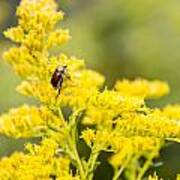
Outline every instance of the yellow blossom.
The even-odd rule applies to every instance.
[[[158,177],[155,172],[153,175],[148,176],[148,180],[163,180],[163,179]]]
[[[54,45],[61,45],[65,43],[70,40],[69,30],[65,30],[59,29],[61,30],[57,30],[51,33],[48,38],[47,41],[47,48],[52,47]]]
[[[9,136],[12,136],[17,138],[22,137],[26,137],[39,136],[47,132],[50,127],[52,127],[59,128],[64,126],[63,120],[53,114],[48,108],[43,106],[39,108],[34,106],[30,107],[26,105],[23,106],[18,108],[13,109],[12,108],[8,114],[5,114],[0,117],[0,132],[5,134]]]
[[[134,81],[125,80],[121,81],[118,81],[115,85],[115,89],[123,95],[135,96],[142,97],[148,99],[154,98],[158,98],[167,94],[168,92],[169,94],[169,86],[164,82],[156,80],[154,81],[149,81],[142,79],[138,79]]]
[[[92,147],[97,150],[97,151],[101,149],[102,150],[106,150],[106,148],[110,145],[110,141],[111,141],[113,137],[114,139],[113,135],[113,132],[103,131],[97,130],[99,131],[94,131],[90,129],[88,129],[83,131],[81,137],[84,139],[88,146],[92,148]]]
[[[64,179],[73,180],[78,179],[73,177],[69,174],[69,159],[67,159],[67,157],[60,156],[56,156],[55,151],[58,146],[59,145],[52,141],[54,140],[49,139],[45,139],[39,147],[38,145],[30,147],[28,146],[29,151],[31,148],[31,154],[15,153],[9,157],[4,157],[0,162],[0,179],[4,180],[9,179],[14,179],[21,180],[28,179],[32,180],[37,179],[45,179],[49,180],[52,176],[56,177],[60,179]]]
[[[19,26],[17,27],[11,28],[7,30],[4,34],[7,38],[8,37],[15,42],[17,42],[18,43],[23,41],[25,37],[25,35],[23,29]]]
[[[46,66],[47,67],[49,63],[49,56],[48,49],[53,45],[59,45],[64,43],[69,40],[69,34],[68,30],[59,29],[55,31],[53,31],[55,25],[59,20],[63,18],[63,12],[57,12],[56,8],[56,3],[52,0],[47,0],[33,1],[23,0],[18,8],[17,13],[19,17],[19,21],[18,26],[10,29],[5,32],[5,36],[16,42],[21,43],[19,47],[12,48],[4,54],[5,59],[12,64],[15,70],[18,74],[24,78],[30,78],[38,76],[39,77],[45,77],[42,75],[47,74]]]
[[[37,98],[44,103],[53,105],[55,104],[59,104],[63,106],[67,106],[67,105],[76,107],[80,107],[85,106],[87,99],[92,96],[92,94],[97,91],[96,90],[102,86],[104,81],[104,77],[100,75],[100,74],[90,70],[86,70],[85,67],[84,62],[83,60],[79,60],[73,57],[69,58],[66,55],[62,54],[58,59],[54,57],[50,59],[52,63],[48,65],[47,65],[46,69],[42,67],[42,74],[41,73],[35,74],[38,76],[39,74],[40,79],[30,79],[32,80],[22,82],[22,84],[18,87],[18,91],[19,91],[23,94],[29,96],[33,96]],[[63,65],[67,65],[67,72],[69,76],[70,74],[70,80],[65,78],[61,93],[61,96],[57,99],[57,91],[56,89],[55,91],[50,83],[50,79],[54,70],[55,70],[57,66],[61,66]],[[38,68],[40,72],[41,68]],[[41,77],[44,78],[42,81]],[[43,74],[44,76],[42,77]]]
[[[52,30],[58,21],[63,19],[63,13],[61,12],[57,12],[57,5],[54,0],[33,0],[31,1],[27,0],[23,0],[17,10],[17,15],[19,18],[19,23],[22,28],[27,32],[33,30],[31,29],[36,29],[37,25],[41,25],[46,32],[48,32]]]
[[[131,158],[136,155],[136,156],[138,155],[139,157],[144,156],[146,156],[152,152],[156,153],[155,154],[154,156],[158,156],[159,153],[158,153],[161,146],[161,140],[157,138],[145,137],[137,136],[125,137],[120,135],[116,135],[112,137],[111,144],[113,151],[114,149],[114,153],[110,158],[110,163],[115,167],[117,167],[121,165],[125,165],[128,158],[130,160],[126,163],[129,164],[130,164]]]
[[[14,153],[8,157],[2,157],[0,161],[0,179],[21,180],[27,179],[30,180],[47,180],[51,179],[64,180],[92,180],[95,170],[98,165],[98,157],[102,151],[110,151],[111,153],[109,160],[114,170],[114,175],[113,179],[119,179],[122,172],[131,174],[126,178],[133,179],[142,179],[145,173],[152,163],[153,159],[159,155],[160,148],[164,145],[166,139],[173,141],[180,142],[180,122],[179,124],[180,110],[179,105],[166,107],[161,109],[150,109],[145,103],[144,99],[156,98],[165,95],[169,92],[169,87],[165,82],[159,81],[149,81],[142,79],[138,79],[134,81],[125,80],[116,82],[115,90],[108,90],[103,88],[105,78],[97,72],[87,68],[83,59],[68,56],[62,53],[56,56],[51,54],[50,48],[61,45],[67,42],[70,38],[69,30],[66,29],[56,28],[56,24],[63,19],[63,13],[57,10],[57,5],[54,0],[22,0],[17,10],[18,22],[17,26],[9,29],[3,34],[7,37],[19,45],[11,48],[4,53],[4,58],[10,63],[17,74],[23,79],[17,90],[24,95],[33,97],[39,100],[43,104],[39,107],[25,105],[11,110],[7,113],[0,116],[0,133],[17,138],[32,137],[41,137],[41,141],[39,144],[33,143],[26,144],[24,152]],[[58,96],[58,90],[53,87],[51,83],[51,78],[57,67],[61,67],[67,65],[67,70],[62,78],[63,82]],[[78,145],[81,137],[90,149],[90,153],[87,159],[80,155]],[[147,177],[150,180],[157,179],[156,175]],[[141,157],[145,158],[143,165],[140,161]],[[64,107],[68,109],[69,114],[64,111]]]
[[[94,130],[90,129],[86,129],[88,130],[82,132],[81,138],[84,139],[88,146],[91,147],[93,142],[94,142],[95,138],[95,134]]]
[[[155,137],[165,139],[171,138],[173,141],[173,138],[176,142],[176,138],[180,138],[180,124],[176,121],[171,121],[167,118],[162,116],[160,116],[153,114],[145,115],[142,114],[138,115],[133,115],[133,116],[122,119],[117,122],[117,127],[119,132],[124,134],[125,135],[129,136],[130,135],[137,135]]]
[[[89,124],[110,125],[113,123],[114,118],[117,118],[122,115],[122,113],[134,112],[138,110],[140,110],[144,107],[144,103],[143,99],[138,98],[134,97],[122,96],[118,93],[114,91],[113,91],[106,90],[101,93],[97,93],[92,96],[88,102],[86,115],[83,121],[86,125],[86,123]]]
[[[176,104],[177,105],[169,105],[162,109],[162,111],[161,111],[163,115],[164,115],[170,118],[171,119],[179,121],[180,119],[180,105]]]
[[[84,61],[71,56],[70,58],[63,54],[58,57],[52,56],[49,55],[48,49],[54,45],[60,45],[68,41],[70,37],[68,30],[59,29],[55,30],[55,25],[57,21],[63,18],[63,13],[56,10],[56,3],[52,0],[47,0],[33,1],[23,0],[20,5],[17,11],[17,14],[19,18],[19,22],[18,26],[10,29],[5,32],[5,35],[15,42],[20,42],[21,46],[12,48],[4,54],[5,59],[12,64],[17,74],[21,76],[24,80],[21,85],[16,89],[24,95],[36,97],[42,102],[51,106],[58,105],[65,106],[80,107],[85,106],[87,99],[99,88],[103,85],[104,77],[95,71],[85,69]],[[57,98],[57,91],[52,86],[50,82],[52,75],[56,68],[63,65],[67,65],[68,76],[70,76],[71,81],[65,77],[61,93],[61,98]]]

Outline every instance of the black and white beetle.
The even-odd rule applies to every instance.
[[[66,76],[69,80],[70,78],[70,77],[66,75],[67,66],[65,65],[61,66],[60,66],[56,68],[51,78],[51,84],[54,88],[58,90],[58,94],[57,94],[56,98],[59,96],[62,86],[64,80],[64,76]]]

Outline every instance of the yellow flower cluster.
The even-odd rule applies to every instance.
[[[130,161],[134,158],[131,157],[136,156],[138,156],[138,158],[142,156],[148,156],[148,154],[154,152],[154,157],[155,157],[159,155],[159,150],[161,146],[161,142],[160,139],[156,138],[146,137],[137,136],[133,136],[128,138],[123,136],[113,136],[111,143],[112,147],[116,153],[110,159],[111,164],[116,167],[118,167],[125,164],[128,159],[129,159],[129,162],[128,162],[130,165]]]
[[[104,150],[111,144],[112,138],[114,138],[113,133],[106,131],[99,131],[95,132],[95,131],[91,129],[87,129],[82,132],[81,139],[82,137],[90,148],[95,147],[96,150],[101,150],[105,149]]]
[[[30,107],[26,105],[23,106],[15,109],[11,109],[9,113],[5,114],[0,117],[0,132],[6,135],[18,138],[33,137],[42,136],[42,134],[47,134],[49,130],[49,128],[58,127],[63,129],[65,125],[62,119],[61,119],[57,116],[51,113],[49,109],[48,108],[44,106],[40,107],[39,108],[34,106]]]
[[[149,180],[164,180],[162,178],[158,178],[158,177],[155,172],[154,174],[149,176],[148,179]]]
[[[58,144],[56,143],[51,139],[44,139],[39,147],[39,145],[27,145],[26,149],[29,151],[29,154],[18,153],[14,153],[14,154],[7,158],[7,157],[3,158],[0,163],[0,169],[1,173],[0,175],[0,179],[4,180],[11,179],[25,180],[26,179],[31,180],[40,179],[47,180],[55,178],[59,180],[77,180],[80,178],[76,177],[72,177],[69,173],[69,163],[70,163],[69,159],[64,156],[63,156],[56,154],[56,149],[58,148]]]
[[[147,156],[151,153],[153,152],[155,157],[159,155],[159,151],[162,143],[164,143],[158,138],[146,137],[138,136],[134,136],[128,137],[122,136],[113,131],[109,132],[105,131],[99,131],[95,132],[95,130],[90,129],[86,129],[88,130],[83,131],[81,136],[85,141],[89,147],[96,150],[96,151],[101,150],[107,150],[107,147],[111,147],[111,151],[114,152],[114,155],[110,157],[109,162],[116,168],[120,167],[121,165],[125,165],[125,164],[128,158],[129,159],[128,161],[129,165],[131,161],[133,156],[137,156],[138,158],[142,156],[146,157]]]
[[[141,79],[133,81],[125,80],[116,82],[114,90],[107,90],[107,88],[103,88],[104,78],[101,74],[92,70],[86,68],[84,60],[68,56],[62,53],[56,56],[50,53],[50,47],[65,44],[70,38],[69,31],[65,29],[59,29],[55,28],[56,24],[63,19],[63,13],[57,10],[57,5],[54,0],[22,0],[17,10],[18,21],[18,25],[6,31],[4,35],[19,45],[12,48],[4,54],[5,59],[12,65],[16,73],[21,77],[23,81],[16,89],[24,95],[37,98],[43,105],[39,107],[26,105],[10,110],[9,113],[0,116],[0,133],[16,138],[33,137],[41,137],[41,141],[39,145],[33,143],[26,145],[24,153],[15,153],[8,157],[3,157],[0,161],[0,179],[31,179],[48,179],[69,180],[73,179],[92,180],[96,169],[99,154],[103,151],[110,151],[111,155],[108,160],[114,169],[114,175],[113,180],[119,179],[122,173],[127,171],[127,179],[142,179],[148,169],[153,163],[153,159],[159,155],[159,151],[167,139],[173,141],[180,142],[180,126],[179,122],[180,112],[180,105],[170,106],[160,109],[150,109],[145,103],[145,99],[161,97],[169,92],[169,87],[165,82],[157,81],[149,81]],[[57,67],[65,66],[67,66],[67,72],[62,78],[63,81],[59,97],[57,90],[52,87],[51,80],[52,76]],[[77,147],[81,138],[91,150],[88,158],[82,157]],[[139,162],[141,157],[146,158],[143,164]],[[64,111],[66,108],[70,114]],[[155,177],[149,176],[149,180]]]
[[[104,79],[100,74],[90,70],[86,70],[85,67],[84,62],[83,60],[79,60],[73,57],[69,58],[65,55],[61,54],[59,58],[54,57],[50,58],[50,60],[51,64],[47,65],[45,71],[40,70],[40,67],[39,70],[41,71],[40,76],[45,75],[43,80],[32,79],[29,81],[25,81],[17,88],[19,92],[20,92],[25,95],[37,97],[40,101],[46,104],[53,106],[55,105],[68,106],[68,105],[77,108],[84,107],[88,98],[100,87],[101,87],[104,81]],[[57,99],[57,91],[53,89],[52,85],[50,83],[50,79],[54,70],[55,70],[57,66],[61,66],[63,65],[67,65],[68,69],[68,74],[70,74],[70,76],[71,80],[65,80],[61,93],[61,97]],[[46,80],[45,78],[46,76],[47,78]]]
[[[106,90],[101,93],[99,92],[93,95],[88,102],[87,108],[86,115],[84,119],[84,123],[91,124],[99,124],[99,126],[102,126],[111,127],[112,123],[120,116],[123,114],[130,113],[128,112],[133,112],[144,109],[144,100],[140,98],[124,96],[120,95],[118,92]]]
[[[163,115],[173,120],[179,121],[180,119],[180,105],[176,104],[178,105],[169,105],[164,108],[163,109],[159,111],[160,115]]]
[[[53,30],[58,21],[63,18],[63,12],[56,12],[56,3],[52,0],[31,1],[27,0],[28,1],[22,1],[17,11],[17,14],[19,18],[19,25],[6,31],[5,36],[16,42],[20,43],[20,47],[12,47],[9,51],[5,52],[4,56],[7,61],[12,64],[17,74],[26,80],[16,89],[24,95],[33,96],[39,99],[43,103],[53,106],[58,104],[61,105],[71,105],[75,107],[83,106],[82,105],[95,90],[103,85],[104,79],[100,74],[91,70],[86,70],[85,67],[84,61],[73,57],[69,57],[61,53],[58,57],[50,55],[48,49],[55,45],[60,45],[68,41],[70,36],[68,30],[59,29],[57,30]],[[51,87],[50,81],[52,74],[56,68],[63,65],[67,65],[69,74],[71,80],[65,79],[63,86],[61,98],[56,101],[57,92]],[[81,91],[81,95],[79,95],[79,91]]]
[[[142,115],[133,115],[129,117],[125,117],[125,118],[120,120],[117,122],[117,126],[118,132],[122,133],[128,136],[130,135],[134,135],[149,136],[156,137],[164,139],[172,138],[180,138],[180,124],[176,121],[170,121],[168,118],[159,116],[157,113],[157,115],[155,114],[144,115],[140,114]]]
[[[148,99],[154,98],[158,98],[165,95],[169,93],[169,87],[167,84],[167,83],[159,81],[152,81],[150,82],[146,80],[142,79],[138,79],[134,81],[125,80],[121,81],[118,81],[115,85],[115,89],[123,95],[135,96],[142,97]]]

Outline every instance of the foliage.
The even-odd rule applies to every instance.
[[[51,52],[51,47],[61,45],[67,42],[70,38],[69,31],[65,29],[56,29],[57,22],[63,19],[63,13],[57,10],[57,6],[54,0],[22,0],[20,5],[17,10],[18,21],[18,25],[9,29],[5,32],[5,36],[17,43],[17,46],[13,47],[4,53],[4,57],[12,66],[15,71],[22,79],[22,83],[16,89],[24,95],[33,97],[39,100],[42,105],[36,106],[24,105],[18,108],[12,109],[6,114],[0,116],[0,132],[10,137],[21,138],[40,137],[41,141],[39,144],[33,143],[26,144],[24,152],[16,152],[8,157],[3,157],[0,162],[0,179],[51,179],[68,180],[85,179],[89,180],[93,179],[95,170],[99,166],[98,157],[102,151],[112,153],[108,160],[114,170],[113,180],[123,177],[127,179],[135,179],[139,180],[144,178],[149,167],[153,165],[153,161],[159,154],[161,148],[166,144],[166,140],[180,142],[180,128],[179,119],[180,105],[173,106],[171,105],[161,109],[154,109],[147,107],[145,100],[151,98],[157,98],[169,93],[169,87],[165,82],[157,81],[148,81],[140,79],[132,82],[127,80],[118,81],[112,90],[104,88],[104,77],[100,74],[92,70],[86,68],[84,60],[78,59],[74,57],[69,57],[62,53],[55,55]],[[56,68],[67,64],[67,72],[70,79],[65,76],[60,96],[57,96],[57,91],[52,86],[50,82],[53,73]],[[88,157],[84,157],[79,153],[78,144],[82,139],[90,150]],[[155,173],[153,176],[149,175],[148,179],[158,179]],[[68,109],[70,114],[65,113],[64,108]]]

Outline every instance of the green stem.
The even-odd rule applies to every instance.
[[[87,164],[87,169],[88,167],[86,174],[86,179],[91,180],[93,179],[93,174],[94,176],[93,172],[94,172],[97,161],[97,159],[99,155],[99,151],[93,150],[92,151]]]
[[[77,122],[78,124],[77,119],[77,117],[81,111],[78,111],[73,114],[74,115],[70,118],[69,127],[70,132],[69,135],[70,135],[69,138],[69,146],[71,153],[72,151],[73,157],[74,162],[75,160],[75,165],[76,167],[79,171],[80,176],[82,180],[86,180],[86,176],[85,169],[82,162],[77,149],[77,141],[78,137]]]
[[[64,118],[64,116],[62,112],[61,108],[58,108],[58,114],[60,118],[64,121],[65,121]]]
[[[143,166],[140,171],[137,177],[137,180],[141,180],[145,173],[148,169],[152,163],[153,158],[155,157],[155,153],[153,153],[155,152],[151,153],[149,157],[148,158],[148,159]]]
[[[73,143],[72,151],[74,155],[74,159],[76,162],[76,166],[79,171],[80,176],[82,180],[86,180],[86,177],[84,168],[81,160],[78,153],[77,148],[75,143]]]
[[[116,170],[115,173],[114,178],[113,176],[113,180],[118,180],[125,167],[123,165],[121,168]]]
[[[131,159],[131,155],[129,155],[124,163],[121,167],[121,168],[116,170],[114,176],[113,175],[113,180],[118,180],[122,173],[125,167],[126,167],[130,160]]]

